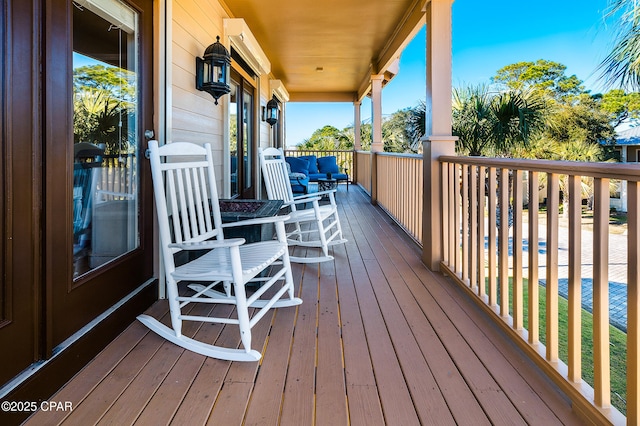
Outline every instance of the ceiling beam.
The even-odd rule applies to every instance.
[[[357,101],[357,94],[354,92],[290,92],[290,102],[349,102],[351,103]]]

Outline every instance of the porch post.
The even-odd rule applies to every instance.
[[[371,152],[380,152],[384,151],[382,136],[382,84],[384,77],[383,75],[373,75],[371,78],[372,96],[371,94],[372,114],[372,141]]]
[[[355,101],[354,104],[354,150],[361,150],[361,101]]]
[[[359,101],[354,101],[354,140],[353,157],[351,175],[351,179],[352,183],[357,183],[357,151],[362,150],[361,143],[361,101],[357,100]]]
[[[423,248],[422,261],[432,270],[437,271],[442,257],[442,215],[447,213],[443,211],[440,164],[438,158],[443,155],[455,155],[455,138],[452,134],[452,79],[451,75],[452,49],[451,9],[453,0],[429,0],[426,6],[426,41],[427,49],[426,72],[426,94],[425,135],[423,139],[424,194],[423,207]]]
[[[384,151],[382,136],[382,84],[384,77],[383,75],[373,75],[371,79],[372,95],[371,94],[372,114],[372,130],[371,159],[371,203],[376,206],[377,203],[377,162],[376,153]]]

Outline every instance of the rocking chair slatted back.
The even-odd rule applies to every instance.
[[[166,185],[164,191],[155,191],[156,203],[160,216],[169,219],[164,223],[160,223],[160,234],[163,241],[172,241],[173,243],[198,242],[213,238],[224,239],[216,186],[206,184],[215,181],[214,171],[209,165],[210,148],[199,147],[187,143],[175,142],[163,147],[163,156],[184,156],[205,155],[205,161],[198,161],[174,163],[159,163],[154,166],[164,174]],[[165,186],[158,182],[153,182],[156,188]],[[157,174],[154,178],[163,179]],[[180,250],[173,248],[172,253]]]
[[[262,151],[262,161],[261,165],[266,188],[269,200],[283,200],[285,205],[290,205],[295,212],[294,197],[289,180],[284,159],[284,153],[282,149],[271,148],[267,148]]]

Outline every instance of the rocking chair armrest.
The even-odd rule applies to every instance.
[[[335,194],[336,193],[336,189],[329,189],[324,191],[316,192],[312,193],[312,195],[320,197],[319,196],[327,195],[333,193]]]
[[[244,220],[235,222],[231,222],[222,224],[222,228],[227,228],[240,226],[255,225],[265,224],[279,222],[283,222],[289,219],[289,215],[284,215],[280,216],[274,216],[258,218]]]
[[[208,249],[223,248],[235,246],[239,246],[245,244],[245,238],[229,238],[231,239],[219,240],[210,240],[198,242],[194,242],[174,243],[169,245],[170,248],[179,248],[185,250],[197,250]]]
[[[293,197],[293,201],[286,204],[299,204],[311,202],[316,201],[321,201],[321,197],[317,195],[323,193],[314,193],[307,194]]]

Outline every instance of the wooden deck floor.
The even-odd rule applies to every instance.
[[[275,310],[254,327],[253,347],[264,351],[261,363],[240,363],[210,359],[184,350],[165,341],[136,321],[50,400],[73,402],[73,412],[36,413],[27,423],[31,425],[71,424],[228,425],[381,425],[458,424],[463,425],[580,424],[567,401],[552,386],[459,290],[440,275],[429,272],[420,262],[418,249],[379,208],[371,206],[364,192],[352,185],[347,193],[342,186],[338,195],[347,245],[334,247],[335,262],[294,267],[294,276],[304,303],[297,308]],[[201,339],[239,345],[237,329],[190,323],[184,334],[196,334]],[[148,312],[157,317],[167,316],[167,304],[158,301]]]

